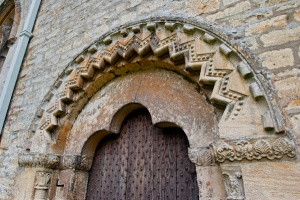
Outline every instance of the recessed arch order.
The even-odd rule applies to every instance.
[[[249,160],[260,159],[256,157],[248,157],[244,154],[241,158],[233,146],[238,145],[236,141],[242,139],[249,140],[249,144],[259,147],[261,141],[272,148],[278,144],[289,147],[294,144],[285,134],[285,125],[270,85],[264,81],[265,77],[261,74],[255,58],[245,47],[228,34],[223,33],[209,24],[202,22],[196,22],[183,19],[164,17],[144,20],[130,23],[106,33],[89,46],[70,63],[53,85],[41,104],[37,116],[32,123],[38,126],[32,138],[34,144],[31,148],[31,152],[49,152],[63,154],[67,143],[73,139],[69,137],[74,123],[83,109],[88,105],[91,98],[102,88],[114,80],[128,74],[140,71],[158,68],[174,72],[200,88],[201,102],[207,96],[208,104],[220,105],[226,108],[222,115],[217,121],[217,127],[214,131],[216,136],[211,145],[216,160],[220,162],[227,160],[231,161],[245,159]],[[230,141],[224,144],[231,146],[234,153],[233,159],[222,151],[225,139]],[[279,156],[267,156],[266,152],[262,152],[260,157],[269,159],[278,158],[288,154],[283,150]],[[222,144],[218,145],[222,139]]]

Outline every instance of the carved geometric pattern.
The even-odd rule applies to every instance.
[[[205,84],[214,85],[211,101],[225,106],[229,103],[239,104],[235,111],[241,110],[245,98],[249,97],[248,89],[231,87],[234,85],[245,85],[242,78],[236,78],[236,76],[240,76],[237,72],[237,67],[228,58],[228,53],[224,53],[224,48],[231,52],[230,47],[222,47],[222,42],[193,26],[183,26],[177,23],[176,31],[170,31],[160,24],[153,23],[146,26],[141,26],[137,31],[136,27],[129,27],[125,30],[133,30],[131,31],[121,32],[119,38],[114,40],[109,36],[98,42],[91,48],[75,59],[71,73],[65,78],[48,105],[39,124],[39,129],[51,132],[59,126],[59,119],[67,114],[68,106],[76,101],[76,97],[81,91],[85,91],[96,79],[101,79],[106,74],[112,73],[124,67],[124,63],[137,63],[141,60],[150,60],[154,59],[173,63],[171,69],[187,76],[193,77],[193,75],[198,74],[198,78],[192,78],[197,82]],[[199,44],[206,45],[206,49],[199,48]],[[230,84],[231,81],[239,81],[235,84]],[[199,38],[199,34],[205,35]],[[162,66],[153,66],[156,67],[164,67]]]

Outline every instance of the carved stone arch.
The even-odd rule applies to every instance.
[[[119,133],[122,122],[126,115],[135,108],[144,107],[149,111],[154,125],[162,127],[176,124],[177,126],[181,127],[186,134],[191,147],[204,146],[214,141],[215,134],[215,117],[213,111],[213,107],[207,103],[202,95],[194,87],[194,85],[185,80],[180,76],[172,72],[158,69],[150,69],[119,77],[105,86],[94,95],[78,116],[69,133],[64,151],[64,154],[72,154],[83,155],[84,147],[86,143],[93,133],[98,132],[104,136],[109,133]],[[175,89],[173,85],[178,84]]]
[[[148,109],[155,123],[164,122],[170,122],[181,127],[187,135],[191,146],[189,153],[190,159],[197,165],[199,184],[204,183],[212,173],[211,165],[243,162],[280,159],[290,160],[295,158],[295,150],[293,141],[285,131],[285,125],[273,91],[271,85],[253,55],[241,44],[236,41],[233,35],[223,33],[207,23],[175,18],[155,18],[130,23],[106,33],[89,46],[70,63],[55,82],[41,104],[36,116],[31,125],[33,145],[28,147],[32,153],[20,156],[19,162],[21,166],[30,166],[43,167],[62,170],[60,177],[69,176],[71,170],[89,170],[95,145],[105,135],[111,132],[117,133],[120,123],[127,112],[122,116],[122,108],[135,109],[129,105],[143,105]],[[145,88],[138,99],[133,91],[139,91],[139,89],[128,91],[125,86],[136,78],[142,83],[147,82],[149,86],[151,81],[146,79],[152,76],[160,77],[160,81],[172,76],[166,82],[173,80],[169,91],[177,92],[186,97],[182,102],[190,105],[158,117],[161,113],[155,113],[153,108],[161,104],[150,105],[155,100]],[[234,179],[237,184],[242,183],[239,168],[231,165],[228,169],[222,168],[225,185],[230,188],[241,190],[242,185],[230,185]],[[163,110],[168,111],[170,98],[162,96],[159,102],[164,104]],[[241,195],[235,198],[242,198],[243,192],[228,190],[227,197],[234,198],[230,195],[234,193]],[[204,185],[198,185],[203,196],[208,195],[209,191]],[[105,99],[105,90],[110,91],[112,99]],[[217,166],[213,166],[215,175],[221,175]],[[84,178],[86,181],[87,172],[80,172]],[[204,141],[200,140],[200,136],[208,136]],[[167,87],[158,91],[168,92]],[[99,99],[103,100],[102,104],[95,103]],[[183,118],[188,110],[187,116],[187,120]],[[201,114],[200,109],[205,109]]]
[[[96,92],[104,85],[115,78],[134,71],[151,68],[161,68],[173,71],[180,74],[199,85],[206,93],[211,103],[221,105],[226,107],[219,124],[219,131],[228,132],[228,121],[236,120],[247,103],[253,105],[260,116],[253,120],[259,127],[253,127],[251,133],[239,133],[243,128],[243,120],[246,120],[247,116],[237,123],[242,125],[228,135],[220,133],[220,137],[236,139],[249,138],[253,135],[259,135],[259,137],[268,137],[274,133],[284,133],[284,124],[270,85],[266,82],[262,72],[256,64],[256,60],[247,51],[245,47],[237,43],[230,36],[222,34],[208,24],[178,19],[163,19],[159,18],[140,21],[128,24],[116,29],[102,36],[87,48],[70,63],[44,98],[36,117],[32,124],[36,129],[33,139],[37,145],[31,148],[34,151],[48,151],[49,144],[64,147],[67,135],[78,114]],[[205,89],[206,85],[213,90]],[[249,113],[254,108],[248,108]],[[62,153],[61,150],[55,153]]]
[[[113,116],[110,121],[110,126],[109,131],[105,130],[99,130],[91,134],[90,135],[90,136],[86,138],[86,141],[84,141],[83,146],[79,149],[81,150],[80,155],[84,157],[93,158],[94,154],[94,152],[97,146],[102,139],[103,138],[109,134],[118,134],[120,131],[122,124],[124,120],[129,114],[138,109],[145,108],[149,112],[148,108],[143,105],[139,103],[129,103],[129,104],[122,106]],[[176,123],[172,122],[166,121],[168,119],[161,118],[159,122],[155,123],[151,122],[156,126],[161,128],[180,127]],[[150,112],[150,115],[152,118],[153,114],[152,116]]]

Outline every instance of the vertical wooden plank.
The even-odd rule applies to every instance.
[[[174,199],[198,199],[198,191],[196,179],[195,167],[188,157],[188,142],[186,137],[182,130],[177,128],[160,129],[153,126],[150,115],[146,109],[141,109],[130,114],[124,121],[121,129],[120,136],[109,136],[103,139],[99,144],[95,153],[94,160],[90,174],[87,192],[87,199],[159,199],[157,200]]]
[[[127,127],[129,125],[125,123],[120,132],[120,141],[118,145],[119,145],[120,151],[120,174],[120,178],[119,182],[120,188],[120,196],[119,194],[120,200],[125,200],[126,198],[126,190],[127,178],[128,162],[128,158],[129,140],[129,131]],[[124,122],[127,123],[129,122]]]
[[[176,157],[177,167],[177,199],[181,199],[194,200],[198,199],[198,191],[199,190],[195,191],[195,186],[197,186],[195,169],[195,165],[189,160],[188,153],[188,141],[184,133],[181,129],[174,129],[174,136],[175,134],[178,142],[177,145],[177,153]]]
[[[131,114],[128,120],[131,120],[130,137],[129,153],[128,168],[128,179],[126,199],[151,199],[151,189],[147,186],[152,183],[151,176],[152,178],[151,169],[151,160],[152,155],[151,151],[152,139],[150,133],[151,123],[151,119],[149,113],[145,110],[138,110]]]
[[[164,142],[163,146],[164,150],[164,154],[162,156],[162,183],[164,191],[163,199],[169,200],[176,199],[176,161],[176,147],[175,142],[176,144],[176,139],[170,130],[171,129],[164,129],[163,132]]]

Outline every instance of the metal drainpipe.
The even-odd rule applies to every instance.
[[[30,7],[24,26],[23,31],[20,33],[19,38],[17,44],[16,50],[13,57],[5,82],[1,95],[0,100],[0,135],[1,135],[7,113],[17,80],[18,76],[21,66],[29,41],[32,36],[32,31],[37,15],[40,6],[41,0],[33,0],[30,6]]]

